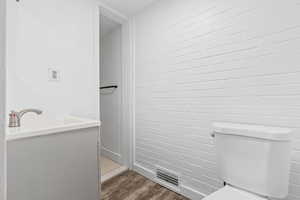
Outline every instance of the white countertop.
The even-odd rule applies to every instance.
[[[21,123],[21,127],[13,128],[6,128],[6,140],[8,141],[20,139],[24,138],[41,136],[46,135],[75,130],[87,128],[98,127],[101,125],[100,121],[70,116],[62,118],[56,119],[52,119],[41,116],[30,116],[32,117],[22,119]]]

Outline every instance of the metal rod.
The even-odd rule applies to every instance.
[[[116,85],[110,85],[112,86],[108,86],[100,87],[100,89],[104,89],[115,88],[115,89],[119,87]]]

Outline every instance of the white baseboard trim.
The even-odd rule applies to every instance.
[[[192,200],[199,200],[208,195],[206,195],[189,187],[181,184],[179,190],[175,189],[171,187],[166,186],[156,179],[155,172],[151,170],[144,167],[137,163],[134,163],[133,170],[134,170],[144,176],[151,180],[168,188],[178,193],[191,199]]]
[[[109,158],[114,161],[120,164],[124,164],[122,162],[122,158],[120,154],[113,152],[103,147],[101,149],[101,155],[105,156],[105,157]]]
[[[199,200],[205,198],[207,195],[192,188],[184,185],[181,185],[181,190],[180,194],[182,194],[182,195],[187,197],[193,200]]]
[[[101,177],[101,184],[118,175],[128,170],[128,167],[124,166],[123,166],[121,167],[120,167],[102,176]]]

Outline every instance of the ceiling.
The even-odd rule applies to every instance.
[[[124,15],[129,16],[131,16],[142,10],[144,8],[156,0],[102,0],[102,2],[111,7],[117,10]]]

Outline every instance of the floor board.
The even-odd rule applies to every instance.
[[[188,200],[187,198],[180,195],[167,189],[156,183],[155,183],[141,175],[135,172],[131,171],[127,171],[115,177],[101,185],[102,191],[101,196],[102,194],[102,200]]]

